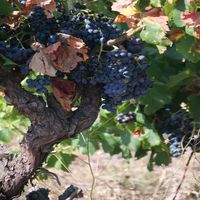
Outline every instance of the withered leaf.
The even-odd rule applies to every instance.
[[[69,111],[71,111],[73,104],[73,102],[76,96],[76,84],[74,82],[67,80],[61,80],[53,78],[52,83],[53,93],[56,99],[64,110]]]
[[[129,6],[133,3],[132,0],[125,0],[127,1],[123,0],[117,0],[117,1],[113,3],[112,8],[113,11],[116,11],[120,13]]]
[[[56,73],[57,71],[46,57],[44,54],[42,48],[40,51],[35,53],[30,62],[29,67],[31,69],[36,72],[40,72],[50,76],[52,77],[56,76]]]
[[[27,13],[31,10],[37,6],[43,7],[45,11],[45,13],[48,18],[52,17],[52,14],[55,10],[56,12],[56,4],[55,0],[27,0],[25,5],[25,9]]]
[[[84,42],[80,39],[72,36],[70,35],[59,33],[58,36],[59,37],[59,41],[58,42],[51,45],[44,49],[43,51],[45,55],[51,62],[56,69],[60,71],[68,73],[72,70],[77,66],[78,62],[86,61],[88,58],[88,49]]]
[[[170,40],[173,41],[177,41],[178,40],[185,35],[185,31],[181,29],[172,29],[170,32]]]

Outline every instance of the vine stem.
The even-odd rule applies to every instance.
[[[117,43],[121,43],[126,40],[133,36],[134,34],[143,29],[143,26],[140,26],[136,28],[132,28],[125,32],[125,34],[118,38],[109,40],[108,42],[107,40],[107,45],[110,46],[111,46]]]
[[[175,200],[183,183],[185,179],[186,173],[187,173],[190,162],[194,154],[193,150],[190,154],[187,162],[185,168],[182,178],[177,188],[174,196],[172,200]]]
[[[90,139],[90,133],[88,136],[87,149],[88,153],[87,154],[88,160],[88,164],[92,177],[92,183],[90,193],[90,200],[93,200],[93,196],[94,188],[96,180],[93,170],[91,163],[90,154],[89,155],[90,151],[89,147]]]

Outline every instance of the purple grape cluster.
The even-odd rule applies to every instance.
[[[28,18],[31,30],[31,32],[35,37],[36,41],[37,41],[43,44],[47,44],[50,41],[51,44],[53,39],[54,42],[56,36],[55,35],[56,32],[58,32],[58,26],[56,21],[55,18],[47,18],[47,17],[43,8],[41,7],[35,7],[30,13]]]
[[[172,157],[177,157],[181,156],[184,152],[184,147],[185,149],[186,145],[191,146],[194,144],[192,140],[191,140],[193,129],[193,120],[190,116],[189,113],[182,109],[181,109],[173,115],[170,111],[171,110],[167,110],[168,113],[163,114],[166,116],[162,119],[164,120],[163,123],[160,124],[160,128],[159,128],[162,134],[164,134],[168,139],[169,152]]]
[[[61,30],[61,32],[72,35],[79,38],[83,39],[83,41],[91,48],[89,49],[94,49],[99,47],[101,43],[105,43],[110,39],[120,37],[121,33],[120,29],[114,24],[114,20],[108,17],[103,14],[98,14],[94,13],[94,11],[88,9],[87,10],[85,6],[79,4],[75,4],[75,9],[71,10],[70,14],[67,18],[67,21],[65,15],[58,19],[60,24]]]
[[[42,76],[40,75],[35,78],[37,79],[27,79],[26,81],[28,85],[29,88],[33,88],[37,90],[35,91],[38,93],[46,93],[48,92],[47,85],[48,87],[51,83],[51,82],[48,76]]]
[[[143,44],[140,38],[134,37],[131,38],[123,43],[124,46],[127,50],[128,51],[134,54],[137,54],[141,52],[143,48]]]
[[[26,49],[17,47],[11,47],[11,46],[6,44],[4,41],[0,41],[0,54],[1,54],[6,57],[17,63],[20,63],[18,64],[24,63],[33,55],[34,51],[30,48]]]
[[[133,54],[125,50],[118,49],[113,51],[108,52],[102,55],[100,60],[94,56],[86,63],[80,63],[76,69],[71,73],[69,77],[76,82],[86,84],[91,84],[95,85],[98,84],[102,86],[103,108],[113,112],[115,111],[117,106],[121,105],[124,101],[133,98],[137,98],[146,94],[147,90],[151,85],[151,81],[147,76],[145,71],[147,67],[146,63],[144,64],[138,60],[140,57],[134,57]]]
[[[130,111],[131,112],[125,113],[119,113],[117,116],[117,121],[121,124],[125,124],[131,121],[134,121],[136,118],[135,113]]]

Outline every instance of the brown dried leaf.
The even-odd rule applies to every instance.
[[[8,25],[13,29],[17,27],[21,22],[23,18],[23,16],[21,12],[19,11],[13,11],[11,15],[7,17],[2,20],[2,23],[4,23]]]
[[[182,12],[180,18],[181,16],[181,18],[185,23],[185,24],[189,26],[199,24],[200,22],[200,15],[195,11],[191,12]]]
[[[43,7],[45,9],[45,13],[48,18],[52,17],[52,14],[55,10],[56,12],[56,4],[55,0],[27,0],[26,2],[25,9],[28,14],[30,11],[31,10],[37,6]]]
[[[60,71],[68,73],[72,70],[77,66],[78,62],[86,61],[88,58],[88,49],[83,40],[74,37],[66,34],[59,33],[58,36],[60,41],[54,44],[49,46],[43,50],[43,51],[45,55],[51,62],[54,67]]]
[[[170,40],[173,41],[177,41],[178,40],[185,35],[185,31],[181,29],[172,29],[170,32]]]
[[[71,111],[73,104],[73,102],[76,96],[76,84],[74,82],[67,80],[59,80],[54,78],[52,81],[52,83],[53,93],[56,99],[60,104],[64,110],[69,111]]]
[[[113,11],[116,11],[120,13],[123,12],[121,11],[125,9],[133,3],[132,0],[125,0],[127,1],[123,0],[117,0],[117,1],[113,3],[112,8]]]
[[[168,20],[169,20],[168,18],[163,12],[161,8],[155,8],[151,9],[149,11],[145,12],[143,16],[145,17],[142,19],[147,19],[154,22],[159,24],[163,29],[164,33],[168,32],[169,31],[170,31],[168,24]]]
[[[50,76],[52,77],[56,76],[56,74],[57,70],[54,67],[46,57],[43,52],[43,50],[38,51],[40,52],[35,53],[30,62],[29,67],[31,69],[36,72],[40,72]]]
[[[117,16],[114,21],[116,23],[126,23],[127,21],[127,17],[123,15],[117,15]]]
[[[195,11],[191,11],[193,12],[182,12],[181,14],[181,18],[186,25],[189,26],[194,27],[195,33],[195,35],[199,40],[200,36],[200,14]]]

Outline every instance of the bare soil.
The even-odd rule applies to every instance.
[[[26,191],[22,196],[15,199],[16,200],[25,200],[25,194],[40,187],[48,188],[51,190],[50,195],[50,200],[57,200],[59,195],[70,185],[73,184],[83,190],[84,197],[79,200],[157,200],[174,200],[177,188],[179,185],[184,173],[188,159],[190,155],[190,151],[187,151],[182,157],[174,159],[170,165],[166,167],[163,166],[159,167],[155,167],[154,171],[151,172],[147,170],[146,165],[147,167],[148,158],[138,160],[132,159],[128,161],[123,159],[118,155],[112,156],[112,157],[100,150],[90,157],[90,162],[95,179],[93,178],[87,156],[77,153],[77,159],[69,166],[68,171],[70,172],[65,172],[57,170],[50,170],[58,175],[62,186],[59,186],[55,179],[50,178],[46,181],[41,181],[36,179],[32,182],[37,186],[32,187],[31,184],[26,187]],[[175,200],[200,200],[200,156],[196,153],[192,158],[187,170],[186,176],[180,189],[177,194]],[[95,184],[93,188],[93,192],[91,194],[92,184],[95,180]]]

